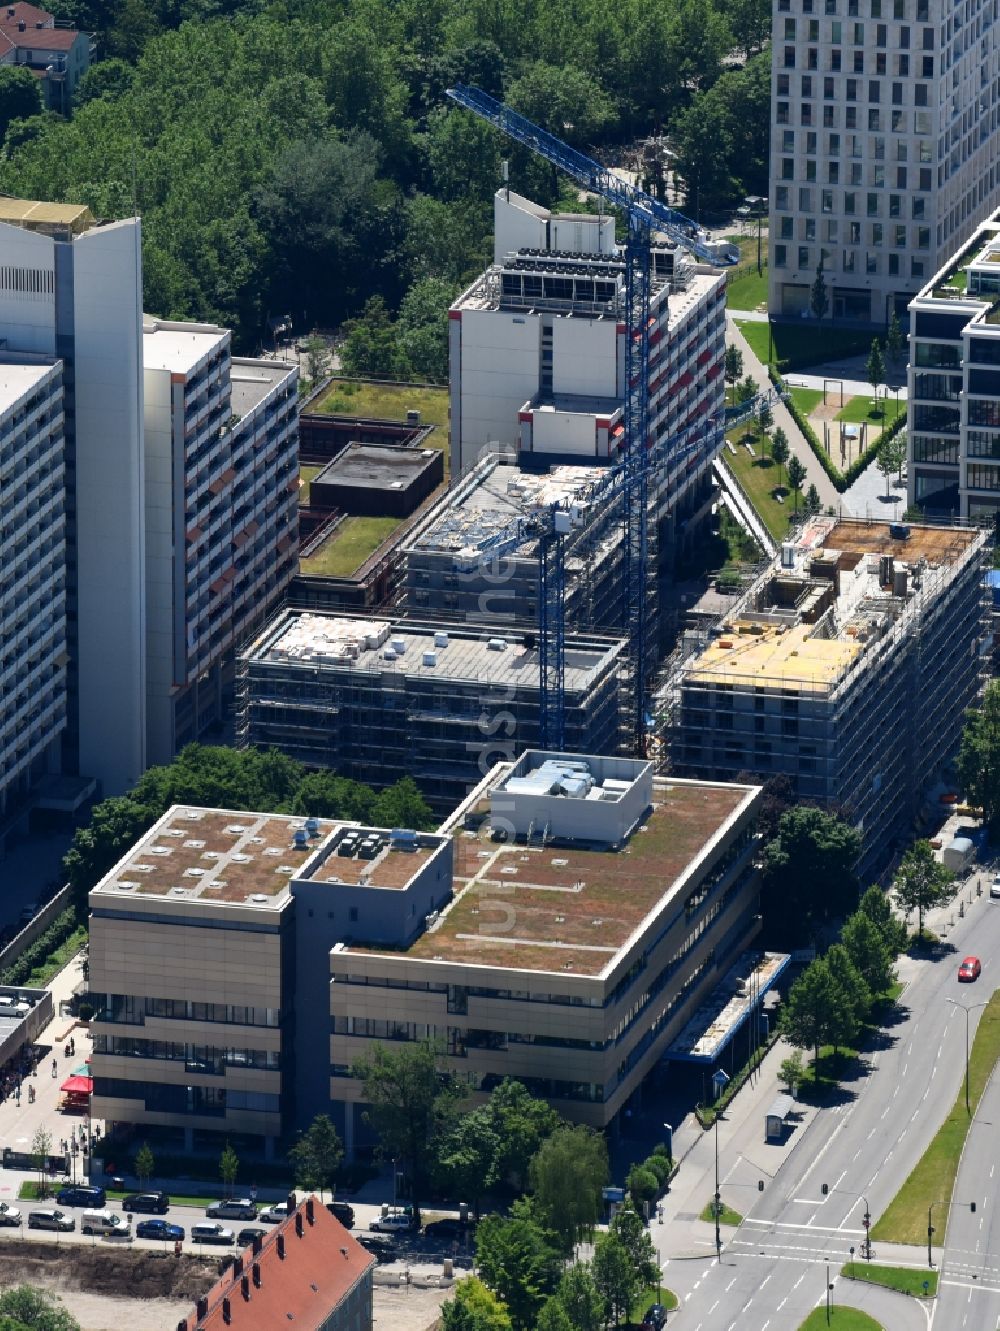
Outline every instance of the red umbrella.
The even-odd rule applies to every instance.
[[[64,1082],[60,1088],[61,1091],[72,1094],[91,1094],[93,1089],[93,1080],[89,1077],[78,1075],[72,1075]]]

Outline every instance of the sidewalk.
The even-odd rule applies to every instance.
[[[809,444],[803,436],[785,404],[779,400],[773,404],[774,427],[784,429],[793,453],[798,456],[806,470],[806,479],[803,489],[808,490],[810,483],[816,486],[822,507],[832,506],[839,510],[840,496]],[[752,378],[760,390],[767,391],[772,387],[765,366],[758,360],[744,337],[735,324],[731,315],[727,315],[727,343],[738,347],[743,354],[744,372]]]

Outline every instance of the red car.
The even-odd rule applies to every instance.
[[[967,956],[962,962],[958,971],[958,980],[971,982],[976,980],[980,976],[981,970],[981,963],[979,958],[975,956]]]

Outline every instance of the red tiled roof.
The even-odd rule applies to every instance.
[[[31,49],[43,51],[69,51],[82,34],[76,30],[64,29],[40,29],[28,27],[23,32],[2,24],[2,29],[13,45],[21,49]]]
[[[362,1247],[314,1196],[301,1203],[296,1212],[264,1239],[259,1254],[248,1248],[206,1296],[207,1309],[200,1318],[197,1311],[187,1316],[187,1331],[265,1331],[269,1328],[293,1326],[296,1331],[317,1331],[357,1284],[370,1274],[376,1258]]]
[[[0,29],[0,57],[7,55],[11,51],[15,49],[15,45]]]
[[[39,22],[49,27],[53,22],[53,15],[46,11],[21,0],[14,3],[0,5],[0,27],[6,28],[12,24],[15,28],[19,22],[24,22],[28,28],[35,28]]]

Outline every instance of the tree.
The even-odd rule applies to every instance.
[[[576,1331],[564,1306],[558,1297],[552,1296],[542,1306],[535,1323],[536,1331]]]
[[[657,1174],[642,1163],[636,1163],[630,1168],[626,1177],[626,1188],[632,1200],[639,1204],[651,1202],[659,1194],[660,1184]]]
[[[0,1327],[13,1331],[80,1331],[80,1324],[54,1295],[45,1290],[26,1285],[20,1285],[4,1290],[0,1295]]]
[[[227,1140],[220,1156],[219,1167],[220,1175],[226,1188],[226,1195],[230,1196],[239,1171],[239,1159],[234,1149]]]
[[[633,1266],[627,1249],[620,1239],[612,1232],[600,1234],[595,1243],[592,1267],[594,1283],[604,1302],[605,1321],[613,1320],[616,1327],[627,1318],[640,1286],[639,1277]]]
[[[893,306],[886,334],[885,345],[885,350],[890,361],[895,364],[904,344],[903,334],[895,307]]]
[[[879,385],[884,382],[885,374],[884,361],[881,346],[876,337],[872,343],[866,365],[866,374],[868,382],[872,385],[874,397],[877,405]]]
[[[831,977],[838,991],[836,1010],[830,1033],[834,1046],[852,1044],[867,1018],[871,1007],[872,997],[870,989],[858,970],[845,946],[841,943],[836,943],[829,948],[825,958]]]
[[[785,432],[780,427],[775,431],[771,446],[771,457],[779,469],[779,482],[780,482],[782,470],[788,461],[790,454],[790,448]]]
[[[728,345],[725,350],[724,367],[724,376],[727,383],[735,385],[744,373],[744,360],[742,351],[737,345]]]
[[[993,680],[987,684],[980,706],[967,710],[956,768],[959,782],[968,801],[982,809],[984,821],[992,835],[1000,826],[1000,682]]]
[[[782,1032],[791,1044],[802,1049],[813,1049],[817,1071],[819,1067],[819,1049],[829,1038],[837,1016],[837,1004],[841,995],[824,958],[818,958],[810,963],[790,988],[787,1000],[781,1010],[780,1024]]]
[[[448,310],[459,289],[457,283],[438,277],[428,277],[417,281],[410,287],[401,305],[397,326],[400,349],[418,378],[440,383],[447,383],[449,366],[448,327]]]
[[[795,512],[797,512],[798,504],[798,497],[807,475],[806,468],[797,455],[792,455],[789,460],[787,470],[789,484],[793,492]]]
[[[893,434],[887,434],[880,444],[877,453],[876,462],[878,469],[886,479],[886,499],[891,498],[890,483],[890,478],[894,472],[899,474],[906,456],[906,446],[905,437],[900,431]]]
[[[917,840],[903,856],[897,871],[893,891],[901,908],[907,916],[915,909],[918,915],[918,938],[922,937],[923,918],[926,911],[947,901],[950,895],[950,885],[954,875],[935,859],[933,850],[928,840]]]
[[[511,1319],[502,1302],[474,1275],[456,1282],[453,1297],[442,1304],[441,1313],[443,1331],[511,1331]]]
[[[837,817],[817,808],[798,806],[780,816],[778,835],[764,847],[762,907],[770,935],[796,946],[812,938],[822,922],[844,916],[856,905],[858,888],[854,868],[861,846],[860,833]]]
[[[343,1157],[342,1143],[329,1115],[321,1114],[315,1117],[309,1127],[288,1152],[289,1161],[293,1169],[293,1177],[296,1185],[306,1191],[318,1191],[321,1198],[326,1190],[333,1191],[336,1173]]]
[[[607,94],[588,72],[569,63],[552,64],[539,60],[527,66],[521,76],[512,82],[507,90],[506,100],[508,104],[558,137],[576,147],[585,147],[600,140],[613,117],[612,103]]]
[[[47,1192],[46,1174],[48,1159],[52,1144],[52,1135],[40,1126],[35,1132],[32,1139],[31,1148],[32,1165],[38,1174],[38,1190],[39,1196],[45,1196]]]
[[[325,378],[329,371],[331,360],[331,354],[325,339],[313,332],[306,341],[307,373],[310,388],[314,388]]]
[[[614,1234],[626,1249],[632,1267],[635,1272],[640,1286],[649,1286],[658,1282],[659,1270],[656,1254],[650,1234],[638,1212],[630,1202],[626,1201],[616,1212],[609,1227],[610,1232]]]
[[[348,374],[373,377],[377,379],[406,380],[411,372],[409,363],[399,344],[395,325],[391,319],[384,300],[381,296],[373,296],[366,302],[361,315],[345,324],[345,335],[340,354],[342,367]]]
[[[748,374],[744,379],[739,382],[736,386],[734,395],[737,405],[742,405],[752,400],[757,394],[757,386],[755,381],[752,376]]]
[[[878,885],[873,885],[862,895],[858,905],[858,913],[865,915],[874,925],[891,961],[902,951],[906,943],[907,932],[905,924],[894,914],[889,896]]]
[[[591,1234],[602,1212],[602,1190],[608,1179],[608,1156],[606,1143],[601,1135],[584,1125],[566,1125],[557,1129],[543,1142],[531,1163],[530,1176],[535,1201],[550,1227],[559,1237],[564,1252],[569,1254],[575,1244]]]
[[[796,1048],[792,1054],[783,1060],[779,1066],[779,1076],[788,1087],[789,1093],[794,1096],[803,1078],[804,1070],[804,1065],[801,1052]]]
[[[603,1326],[603,1299],[598,1290],[589,1263],[576,1263],[564,1271],[558,1287],[557,1296],[566,1310],[575,1331],[600,1331]]]
[[[153,1174],[155,1166],[154,1156],[149,1144],[144,1142],[136,1154],[134,1162],[134,1170],[141,1187],[145,1188]]]
[[[810,290],[810,309],[813,315],[818,321],[822,321],[829,308],[829,299],[824,274],[824,262],[822,256],[816,268],[815,277]]]
[[[476,1231],[477,1264],[481,1278],[506,1306],[515,1331],[526,1331],[533,1327],[540,1308],[556,1287],[560,1272],[560,1257],[555,1245],[556,1236],[547,1230],[534,1217],[530,1206],[515,1202],[510,1219],[491,1214],[481,1220]]]
[[[499,1181],[498,1166],[500,1155],[500,1141],[489,1105],[484,1105],[458,1117],[444,1132],[438,1147],[435,1171],[438,1186],[445,1195],[457,1196],[472,1202],[477,1220],[482,1197]]]
[[[772,409],[766,397],[762,397],[756,413],[755,424],[763,447],[766,447],[768,431],[772,428],[774,420]]]
[[[821,502],[818,490],[815,484],[811,482],[805,497],[805,509],[808,514],[818,514],[821,507]]]
[[[865,912],[859,909],[849,917],[842,931],[841,940],[851,959],[873,996],[884,994],[890,988],[894,978],[890,953],[875,924]]]
[[[495,1168],[498,1179],[507,1181],[522,1191],[527,1176],[529,1163],[534,1157],[542,1144],[562,1122],[560,1116],[546,1101],[532,1097],[521,1082],[506,1077],[491,1093],[488,1106],[494,1130],[499,1144]]]
[[[771,28],[771,11],[765,0],[731,0],[726,6],[726,11],[737,46],[742,50],[748,59],[754,51],[760,51],[770,38]]]
[[[362,1082],[365,1101],[369,1104],[367,1118],[379,1135],[381,1158],[407,1161],[412,1179],[414,1201],[418,1203],[425,1189],[442,1130],[449,1122],[465,1094],[451,1078],[443,1077],[437,1068],[438,1048],[432,1041],[422,1041],[391,1050],[379,1043],[353,1065],[352,1076]]]
[[[675,172],[683,179],[686,202],[697,220],[703,211],[725,206],[739,191],[732,167],[734,153],[732,128],[727,110],[717,98],[707,95],[693,100],[690,106],[675,117],[672,127],[672,135],[676,153]]]
[[[0,69],[0,142],[6,134],[10,123],[15,120],[27,119],[42,112],[43,108],[39,81],[26,66],[2,65]]]

